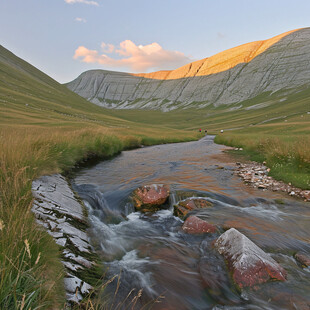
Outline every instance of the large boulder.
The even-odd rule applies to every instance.
[[[185,218],[188,213],[195,210],[203,208],[211,207],[212,205],[212,203],[202,198],[189,198],[178,202],[179,203],[174,206],[174,215],[175,215],[181,218]]]
[[[220,254],[224,256],[228,263],[229,268],[232,273],[233,279],[239,288],[248,287],[252,287],[270,280],[286,281],[286,272],[270,255],[266,253],[249,239],[237,230],[233,228],[231,228],[220,236],[215,243],[215,246]]]
[[[183,231],[190,234],[196,234],[209,233],[213,233],[217,231],[217,227],[201,219],[196,216],[189,216],[185,221],[182,227]]]
[[[170,191],[168,185],[158,184],[148,185],[142,186],[133,191],[132,198],[133,202],[136,210],[144,212],[156,211],[162,208],[162,207],[166,202],[169,197]]]

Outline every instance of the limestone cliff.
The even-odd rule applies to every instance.
[[[101,70],[93,70],[82,73],[78,78],[67,84],[67,87],[92,102],[103,106],[115,108],[132,108],[159,109],[166,111],[178,108],[202,108],[211,104],[215,105],[230,104],[252,98],[264,92],[273,92],[281,90],[288,92],[296,90],[296,88],[310,85],[310,28],[304,28],[285,33],[268,40],[249,43],[228,50],[208,58],[191,63],[172,71],[161,71],[143,74],[134,74]]]

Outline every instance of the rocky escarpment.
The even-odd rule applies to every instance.
[[[295,91],[300,87],[308,87],[310,83],[310,28],[306,28],[289,32],[268,40],[255,42],[243,45],[193,63],[172,71],[164,71],[147,74],[134,74],[100,70],[93,70],[85,72],[72,82],[68,83],[67,87],[93,103],[112,108],[130,108],[159,109],[167,111],[179,108],[202,108],[212,104],[216,106],[227,104],[231,104],[249,99],[266,92],[284,91],[285,94]]]
[[[58,174],[48,176],[44,176],[34,181],[32,185],[32,191],[35,198],[32,210],[35,214],[37,223],[43,226],[47,231],[55,240],[62,250],[62,262],[66,270],[65,282],[66,296],[69,302],[77,303],[83,299],[93,288],[89,281],[89,275],[93,275],[94,271],[98,267],[96,263],[96,255],[93,251],[89,238],[86,232],[88,226],[86,212],[83,206],[76,197],[64,177]],[[88,278],[87,282],[84,277]]]

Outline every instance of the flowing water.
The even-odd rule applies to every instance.
[[[88,209],[91,227],[89,232],[94,246],[107,267],[106,280],[120,274],[120,286],[115,279],[103,293],[112,295],[110,309],[121,309],[130,308],[135,302],[135,309],[202,309],[310,309],[310,268],[304,268],[296,262],[293,256],[298,250],[310,254],[310,204],[276,193],[253,189],[245,185],[233,172],[233,163],[222,151],[225,147],[214,144],[212,136],[207,136],[200,141],[156,146],[127,151],[116,157],[93,166],[79,170],[71,181],[74,188],[85,202]],[[288,276],[287,282],[270,282],[253,289],[238,291],[233,284],[223,259],[213,247],[212,243],[219,235],[188,235],[181,230],[183,221],[173,215],[173,204],[189,196],[194,197],[203,197],[213,203],[213,207],[199,210],[196,215],[220,227],[235,227],[268,253],[286,269]],[[171,188],[170,208],[151,214],[143,214],[135,212],[129,198],[132,191],[140,186],[153,183],[169,184]],[[138,300],[133,299],[140,291],[142,295]]]

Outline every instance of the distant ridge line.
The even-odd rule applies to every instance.
[[[292,30],[276,36],[272,38],[243,44],[221,52],[210,57],[193,62],[174,70],[164,70],[148,73],[129,73],[130,75],[144,78],[160,80],[170,80],[190,77],[210,75],[225,71],[230,69],[241,63],[247,63],[249,62],[286,36],[292,33],[305,28],[300,28],[298,29]]]

